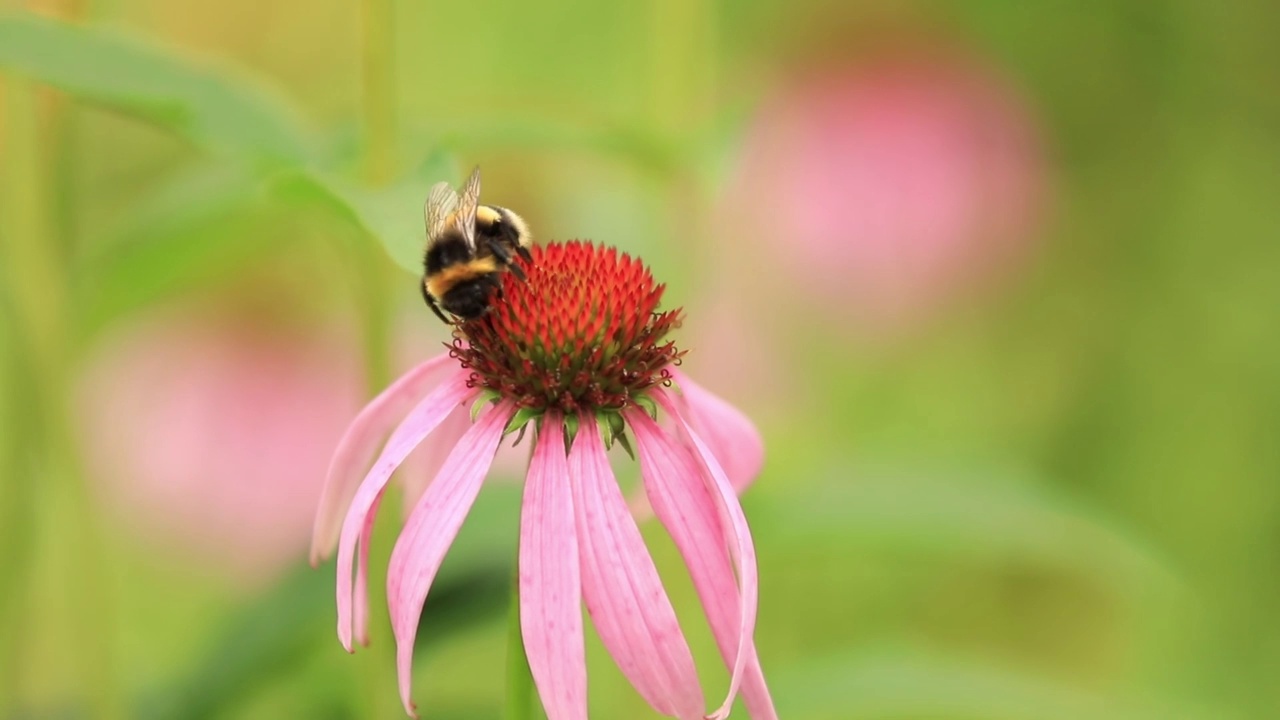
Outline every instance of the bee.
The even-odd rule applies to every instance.
[[[424,208],[427,242],[424,258],[423,295],[429,307],[443,322],[450,323],[444,311],[463,319],[473,319],[485,314],[493,294],[501,292],[500,274],[509,270],[522,280],[526,276],[514,259],[517,254],[527,262],[533,260],[529,250],[532,240],[526,221],[507,208],[479,204],[480,171],[477,166],[463,186],[461,196],[445,181],[432,186]]]

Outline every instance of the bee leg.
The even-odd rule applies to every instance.
[[[495,239],[487,239],[487,246],[491,252],[505,264],[510,264],[512,260],[512,256],[510,252],[504,244]]]
[[[533,263],[533,258],[531,253],[528,248],[522,245],[517,245],[516,250],[522,259],[529,263]]]
[[[500,259],[505,266],[511,264],[511,251],[507,250],[507,246],[495,240],[488,240],[489,250]]]
[[[513,257],[507,247],[496,240],[488,240],[488,246],[495,256],[499,258],[506,267],[522,281],[527,279],[523,269],[513,262]]]
[[[424,299],[432,311],[446,324],[451,324],[450,322],[443,313],[435,300],[426,289],[425,282],[422,285],[422,292]]]

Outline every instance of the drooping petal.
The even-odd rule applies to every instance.
[[[490,466],[506,425],[515,410],[509,402],[487,411],[460,440],[448,457],[434,481],[430,483],[415,507],[396,542],[389,562],[387,580],[387,597],[397,648],[397,665],[400,690],[406,713],[416,715],[411,698],[412,656],[420,617],[427,594],[446,554],[475,500]]]
[[[368,600],[368,578],[369,556],[374,526],[372,519],[376,517],[381,500],[381,495],[374,498],[367,515],[371,518],[361,529],[357,549],[359,553],[354,591],[354,602],[353,618],[356,642],[367,647],[369,643],[368,622],[369,615]]]
[[[417,405],[396,429],[356,492],[343,523],[339,540],[337,566],[338,636],[344,647],[350,652],[352,648],[353,618],[353,592],[352,583],[353,557],[359,544],[367,545],[375,517],[375,511],[391,475],[412,449],[434,430],[457,405],[475,394],[475,390],[467,386],[468,372],[458,370]],[[367,568],[367,549],[354,569],[361,575],[355,582],[360,587],[365,588]],[[362,626],[353,630],[361,637],[365,637],[367,630]],[[358,616],[368,616],[362,604]]]
[[[470,409],[465,403],[457,407],[424,442],[407,457],[401,470],[404,504],[404,512],[406,518],[429,483],[437,476],[444,461],[463,435],[471,426]]]
[[[544,419],[528,472],[521,515],[521,529],[519,551],[519,582],[521,630],[531,672],[549,720],[587,720],[587,679],[581,599],[581,580],[573,501],[563,437],[562,418],[549,412]]]
[[[645,489],[657,517],[667,529],[685,561],[725,663],[732,670],[737,662],[741,625],[741,595],[727,549],[717,507],[706,484],[697,480],[702,471],[690,450],[673,439],[642,411],[626,412],[626,419],[634,435]],[[751,720],[776,720],[777,716],[755,649],[754,642],[749,641],[741,690]],[[728,709],[733,699],[729,696],[722,709]]]
[[[677,420],[677,425],[694,452],[703,472],[699,473],[717,510],[725,542],[735,563],[740,590],[740,609],[737,648],[731,676],[729,698],[714,714],[716,718],[725,718],[743,678],[750,655],[749,649],[753,639],[758,603],[758,570],[753,541],[741,506],[733,488],[715,456],[682,415],[668,392],[660,388],[655,395],[660,405]]]
[[[595,420],[587,416],[581,422],[568,460],[582,566],[583,598],[601,639],[621,670],[645,700],[659,712],[685,720],[702,719],[705,706],[692,656],[652,560],[612,473]]]
[[[676,398],[682,415],[704,441],[719,462],[735,491],[741,493],[752,483],[762,468],[764,459],[764,445],[758,430],[748,417],[728,402],[694,382],[687,374],[673,367],[671,372],[682,393]]]
[[[373,456],[378,444],[405,415],[409,409],[439,377],[439,373],[450,365],[450,356],[446,353],[427,360],[403,375],[368,404],[351,423],[339,443],[329,466],[313,528],[310,562],[315,567],[331,554],[339,536],[345,511],[356,490],[358,480]]]

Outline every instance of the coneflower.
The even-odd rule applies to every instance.
[[[388,602],[396,642],[400,691],[406,711],[412,715],[411,661],[419,617],[434,577],[476,497],[504,435],[532,431],[536,438],[523,498],[518,564],[521,631],[531,673],[549,720],[587,719],[587,681],[581,608],[584,604],[606,649],[638,692],[658,712],[684,720],[727,717],[739,689],[752,719],[777,718],[753,647],[758,585],[754,546],[736,493],[759,472],[763,451],[759,436],[746,416],[693,382],[675,367],[682,354],[667,336],[680,322],[681,310],[657,310],[664,290],[641,261],[592,243],[568,242],[535,247],[523,282],[508,274],[489,314],[457,325],[451,349],[408,372],[369,404],[352,423],[334,455],[315,527],[311,560],[317,564],[337,547],[338,636],[346,649],[368,641],[367,582],[369,542],[376,511],[391,475],[409,453],[451,416],[476,409],[475,419],[453,442],[447,458],[410,513],[392,552],[387,577]],[[607,460],[607,448],[622,443],[639,461],[646,498],[682,554],[731,677],[726,699],[709,715],[685,636]],[[387,432],[391,435],[361,482],[360,475]],[[660,413],[670,418],[673,432],[655,422]]]

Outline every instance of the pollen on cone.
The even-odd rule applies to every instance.
[[[529,409],[557,408],[569,413],[581,410],[620,409],[631,404],[636,395],[671,378],[667,366],[683,356],[673,342],[662,339],[681,322],[681,309],[658,312],[664,286],[655,282],[647,266],[629,255],[588,242],[573,241],[532,247],[532,262],[520,264],[527,277],[522,281],[512,272],[503,277],[502,290],[485,316],[459,324],[452,350],[464,366],[473,370],[473,384],[493,390]]]

